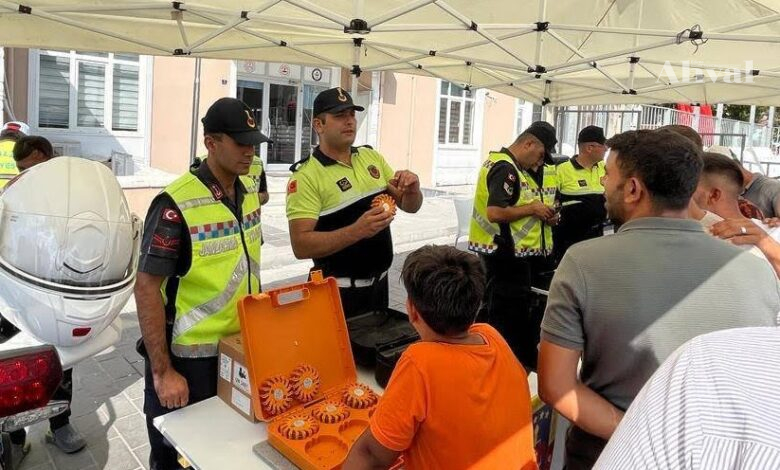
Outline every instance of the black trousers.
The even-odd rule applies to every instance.
[[[603,225],[599,224],[580,226],[573,223],[567,223],[561,222],[561,224],[553,228],[553,256],[556,265],[558,264],[567,250],[573,245],[582,241],[591,239],[603,236],[604,232]]]
[[[540,338],[540,326],[544,310],[545,299],[531,293],[530,287],[549,288],[551,262],[545,257],[516,258],[512,255],[495,254],[493,255],[480,255],[486,274],[487,283],[478,321],[486,322],[498,330],[507,342],[518,359],[526,369],[535,371],[537,366],[538,346]]]
[[[68,424],[71,414],[70,405],[72,402],[72,369],[67,369],[63,371],[63,377],[61,383],[52,396],[52,400],[66,400],[69,405],[66,411],[54,417],[50,418],[50,429],[53,431],[62,427]],[[4,318],[0,317],[0,334],[7,339],[13,336],[20,331],[11,323]],[[11,442],[15,444],[24,444],[26,437],[26,431],[21,429],[10,433]]]
[[[155,470],[165,470],[181,468],[177,460],[177,451],[162,435],[153,425],[154,418],[176,410],[163,407],[155,391],[150,362],[147,357],[145,365],[144,412],[146,416],[147,429],[150,445],[150,469]],[[186,379],[189,389],[189,404],[193,404],[217,395],[217,387],[218,357],[191,359],[179,358],[172,355],[171,362],[174,369]],[[204,433],[209,429],[203,429]]]
[[[595,464],[608,441],[588,433],[573,425],[568,431],[565,446],[565,451],[564,470],[590,470]]]
[[[371,286],[361,287],[340,287],[339,289],[343,310],[346,318],[350,318],[370,311],[381,310],[386,310],[389,305],[389,287],[388,276],[375,281]]]

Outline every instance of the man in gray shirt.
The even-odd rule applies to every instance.
[[[685,138],[669,131],[630,131],[613,137],[607,143],[610,149],[604,182],[607,211],[611,219],[621,226],[617,234],[576,244],[564,256],[553,279],[542,328],[539,367],[540,397],[573,423],[566,445],[567,470],[590,469],[636,394],[661,363],[682,344],[700,334],[728,328],[774,325],[780,306],[780,290],[772,268],[761,259],[708,235],[697,221],[689,219],[687,208],[703,167],[699,151]],[[577,371],[579,358],[583,360],[579,378]]]
[[[749,201],[756,205],[763,213],[765,217],[776,217],[780,216],[780,181],[768,177],[760,173],[752,173],[741,167],[745,184],[745,191],[742,196]]]

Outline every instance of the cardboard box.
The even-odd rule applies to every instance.
[[[259,421],[255,416],[252,406],[252,391],[242,343],[241,335],[237,334],[221,340],[219,344],[219,366],[217,394],[223,401],[249,421],[255,423]]]

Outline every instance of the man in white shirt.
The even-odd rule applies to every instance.
[[[780,468],[780,435],[777,431],[780,414],[780,335],[778,327],[753,327],[719,331],[697,337],[685,344],[666,360],[645,385],[629,409],[595,465],[595,470],[705,469],[709,470],[732,469],[759,470]]]

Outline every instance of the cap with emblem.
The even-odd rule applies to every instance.
[[[350,94],[339,87],[326,90],[318,94],[315,99],[313,105],[313,115],[316,116],[323,113],[335,114],[348,109],[353,109],[357,111],[364,111],[364,107],[355,105]]]
[[[229,136],[242,145],[256,145],[273,141],[259,131],[251,109],[244,103],[238,99],[225,97],[218,100],[211,105],[206,114],[201,120],[203,124],[205,133],[223,133]]]
[[[544,164],[554,164],[554,160],[552,158],[552,154],[555,150],[555,145],[557,144],[556,131],[554,127],[545,121],[536,121],[529,126],[523,133],[526,134],[531,134],[541,141],[545,149]]]
[[[597,126],[592,125],[584,128],[579,132],[577,142],[580,143],[593,143],[604,144],[606,141],[606,139],[602,128]]]

